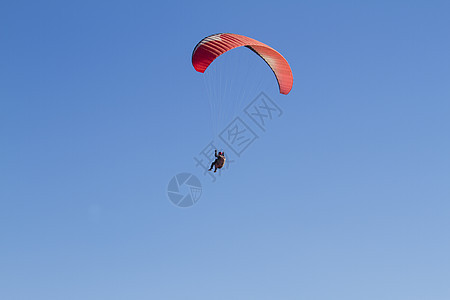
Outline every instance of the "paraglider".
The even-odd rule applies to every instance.
[[[195,47],[192,54],[192,64],[195,70],[201,73],[205,73],[208,68],[218,57],[231,50],[240,47],[245,47],[251,50],[266,62],[275,76],[280,93],[286,95],[291,91],[293,84],[293,75],[289,63],[281,54],[271,47],[254,39],[241,35],[229,33],[220,33],[208,36],[202,39]],[[225,91],[236,88],[229,83],[223,84],[216,82],[219,87],[219,93],[214,92],[214,87],[208,90],[210,97],[210,104],[212,119],[213,122],[219,122],[225,119],[223,116],[226,111],[225,104],[229,104],[228,108],[230,107],[235,108],[243,100],[238,97],[225,97],[220,87],[225,87]],[[214,172],[223,167],[226,159],[223,152],[218,152],[215,149],[215,159],[212,163],[209,172],[214,168]],[[218,125],[213,124],[213,133],[216,133]],[[246,84],[243,89],[251,90]],[[219,75],[219,80],[223,77]],[[242,98],[243,93],[239,94]],[[226,63],[225,66],[230,66]]]
[[[225,159],[224,152],[219,152],[218,154],[216,149],[215,151],[215,155],[216,159],[213,161],[209,170],[210,171],[214,168],[214,172],[218,171],[217,170],[217,169],[221,169],[224,166],[226,158]]]

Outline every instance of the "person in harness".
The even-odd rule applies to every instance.
[[[215,151],[215,155],[216,159],[213,161],[209,170],[210,171],[214,168],[214,172],[216,172],[216,171],[224,166],[225,162],[226,158],[225,160],[224,152],[219,152],[218,154],[216,149]]]

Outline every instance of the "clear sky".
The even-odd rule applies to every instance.
[[[0,1],[0,299],[48,300],[149,299],[243,299],[450,300],[450,26],[449,1],[223,1],[187,2],[113,1]],[[283,111],[233,165],[212,183],[194,163],[193,158],[210,140],[209,102],[202,95],[202,74],[194,71],[189,57],[200,38],[219,32],[240,33],[260,40],[279,50],[290,63],[294,74],[294,87],[288,96],[275,95],[273,74],[264,89]],[[200,200],[190,208],[179,208],[170,202],[166,193],[169,180],[181,171],[195,174],[204,186]]]

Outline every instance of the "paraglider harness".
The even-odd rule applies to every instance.
[[[211,171],[213,167],[215,168],[214,172],[216,172],[216,171],[224,166],[225,162],[226,158],[225,160],[224,152],[219,152],[218,154],[216,149],[215,152],[215,156],[216,158],[213,163],[212,163],[210,168],[209,171]]]

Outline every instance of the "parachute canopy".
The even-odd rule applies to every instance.
[[[256,40],[242,35],[227,33],[220,33],[206,37],[199,42],[194,49],[192,56],[192,63],[196,71],[203,73],[216,58],[228,51],[238,47],[244,46],[250,49],[260,56],[269,66],[275,75],[278,82],[279,88],[281,94],[287,94],[291,91],[293,83],[293,78],[291,69],[285,58],[278,52],[267,45]]]

